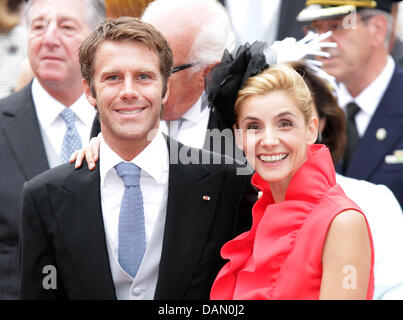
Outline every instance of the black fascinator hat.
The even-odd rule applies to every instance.
[[[260,41],[256,41],[250,45],[249,43],[242,45],[236,50],[235,54],[230,54],[227,49],[223,55],[221,63],[214,67],[205,79],[205,89],[210,107],[215,109],[223,119],[225,124],[228,128],[232,128],[235,121],[234,111],[233,111],[238,92],[246,83],[249,78],[256,75],[265,69],[269,67],[266,59],[265,50],[269,53],[266,43]],[[276,58],[274,52],[271,60],[274,62]]]

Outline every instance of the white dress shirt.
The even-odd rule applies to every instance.
[[[139,269],[134,279],[121,268],[118,259],[118,228],[120,209],[125,187],[122,179],[118,176],[114,166],[124,160],[112,150],[102,138],[100,146],[100,167],[101,201],[107,244],[110,265],[118,299],[153,299],[157,282],[164,230],[168,193],[169,163],[167,144],[159,129],[157,134],[150,144],[139,154],[131,162],[141,168],[140,179],[140,185],[142,192],[144,208],[146,239],[146,251]]]
[[[48,140],[56,153],[60,157],[63,141],[67,128],[66,122],[61,118],[60,114],[66,107],[54,98],[42,87],[37,79],[34,79],[32,86],[32,95],[42,134],[46,134],[46,140]],[[94,107],[89,104],[84,94],[69,107],[76,115],[75,125],[84,147],[89,140],[93,121],[96,113]],[[56,163],[56,165],[62,163],[59,157],[59,163]],[[49,164],[52,168],[55,164]]]
[[[281,5],[281,0],[250,0],[246,1],[234,0],[226,0],[226,6],[232,22],[232,25],[237,37],[238,44],[243,44],[247,42],[252,43],[257,40],[264,41],[270,44],[276,40],[278,28]]]
[[[372,117],[376,110],[392,78],[395,67],[395,63],[392,57],[388,55],[387,63],[383,70],[374,81],[361,92],[357,97],[353,98],[348,91],[345,85],[341,83],[337,91],[339,104],[344,110],[348,103],[354,101],[361,109],[355,117],[358,133],[361,138],[364,135]]]
[[[178,131],[176,136],[171,136],[178,141],[185,145],[200,149],[202,149],[204,145],[209,120],[210,112],[210,108],[206,106],[202,107],[202,96],[198,100],[181,118],[181,124]],[[161,120],[161,128],[164,133],[168,135],[171,130],[168,129],[178,127],[178,120],[174,120],[168,122]]]
[[[390,189],[383,185],[377,185],[364,180],[360,180],[336,174],[336,178],[337,182],[342,188],[348,197],[354,201],[362,210],[365,214],[372,233],[375,257],[374,262],[374,276],[375,282],[374,299],[384,299],[389,300],[394,299],[403,300],[403,254],[402,250],[403,240],[403,215],[402,210],[397,200]]]

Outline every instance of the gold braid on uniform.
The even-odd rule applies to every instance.
[[[307,0],[306,2],[306,6],[314,4],[321,5],[330,5],[328,6],[335,5],[352,5],[358,7],[376,8],[377,4],[376,1],[368,1],[362,0],[364,1],[356,0]]]

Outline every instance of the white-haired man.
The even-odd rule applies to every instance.
[[[170,82],[170,94],[163,111],[162,119],[166,121],[167,126],[166,133],[183,143],[198,148],[205,147],[207,129],[225,129],[216,112],[208,107],[206,98],[204,94],[204,78],[216,64],[220,62],[225,49],[232,50],[235,46],[235,38],[228,15],[224,7],[215,0],[200,1],[196,0],[185,1],[177,0],[170,1],[156,0],[149,5],[143,15],[142,19],[152,24],[163,33],[172,49],[174,57],[174,67]]]

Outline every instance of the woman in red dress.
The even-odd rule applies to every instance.
[[[222,257],[228,260],[216,278],[211,291],[211,299],[371,299],[373,294],[373,263],[374,255],[371,235],[367,221],[360,208],[346,196],[335,180],[335,171],[329,151],[324,145],[314,144],[317,138],[318,120],[313,114],[311,97],[302,77],[289,66],[273,66],[250,78],[239,92],[235,104],[235,137],[237,144],[244,152],[249,163],[256,171],[251,181],[263,194],[252,209],[253,223],[251,230],[226,243],[221,250]]]

